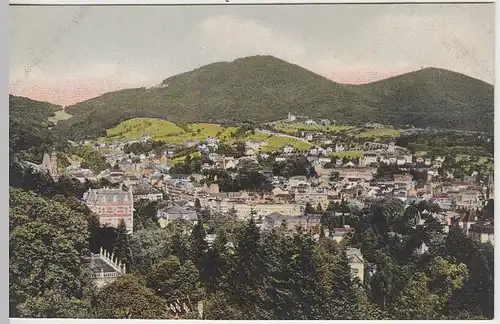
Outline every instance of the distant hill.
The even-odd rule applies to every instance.
[[[55,138],[48,128],[50,126],[49,117],[54,117],[56,112],[62,110],[62,106],[54,105],[49,103],[32,100],[27,98],[10,95],[9,98],[9,148],[10,154],[15,154],[22,151],[33,149],[39,149],[43,144],[50,145],[55,142]]]
[[[427,68],[418,71],[405,74],[380,81],[362,85],[356,87],[364,96],[372,100],[372,106],[377,108],[380,120],[386,123],[399,125],[406,124],[422,127],[429,126],[439,128],[493,132],[494,94],[494,87],[488,83],[457,73],[443,69]]]
[[[105,135],[105,131],[130,118],[141,117],[163,118],[178,124],[193,122],[214,122],[255,120],[262,122],[285,118],[288,112],[301,115],[333,119],[344,122],[378,122],[398,125],[409,124],[419,127],[451,128],[465,130],[493,131],[493,85],[454,72],[437,69],[425,69],[365,85],[345,85],[334,82],[300,67],[270,56],[253,56],[229,62],[215,63],[165,79],[159,87],[128,89],[109,93],[65,108],[74,117],[57,123],[56,130],[74,139],[93,138]]]

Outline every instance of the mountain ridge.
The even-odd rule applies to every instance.
[[[398,125],[413,125],[419,127],[429,127],[487,131],[493,131],[493,86],[483,81],[455,72],[438,68],[426,68],[381,80],[359,85],[337,83],[299,66],[271,56],[263,55],[241,58],[228,62],[217,62],[166,78],[157,87],[125,89],[101,95],[65,108],[73,117],[57,124],[55,129],[74,139],[93,138],[103,135],[106,129],[113,127],[125,120],[136,117],[162,118],[177,123],[199,122],[239,122],[247,120],[266,122],[283,118],[290,112],[315,118],[327,118],[347,123],[376,122]]]

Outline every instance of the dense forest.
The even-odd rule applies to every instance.
[[[63,177],[57,181],[12,162],[9,193],[10,265],[10,317],[140,318],[270,319],[493,319],[493,247],[468,238],[458,227],[452,226],[448,234],[429,216],[424,225],[415,225],[417,216],[425,210],[436,213],[439,208],[423,203],[410,205],[406,210],[402,201],[389,199],[375,202],[362,210],[346,209],[334,204],[316,212],[322,213],[322,227],[327,228],[349,224],[356,232],[339,244],[326,237],[314,238],[303,230],[291,236],[285,230],[285,224],[273,230],[261,230],[255,220],[242,221],[229,214],[212,213],[198,207],[198,224],[175,220],[163,229],[158,226],[155,204],[144,200],[137,203],[134,217],[135,229],[133,236],[127,234],[124,222],[117,229],[100,226],[96,216],[77,200],[88,187],[99,187],[99,183],[82,183]],[[89,251],[98,251],[101,246],[114,253],[130,270],[128,274],[98,291],[92,284],[88,259]],[[352,278],[346,250],[349,246],[361,249],[365,262],[364,282]],[[215,241],[209,244],[207,237],[208,232],[216,234]],[[421,253],[422,242],[428,247],[428,252]]]

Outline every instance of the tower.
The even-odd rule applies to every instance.
[[[57,154],[55,150],[54,149],[50,156],[50,167],[49,171],[52,176],[57,176],[58,174],[58,167],[57,158]]]

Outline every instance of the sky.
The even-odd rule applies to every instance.
[[[215,62],[226,61],[253,55],[271,55],[301,66],[336,82],[356,84],[374,81],[427,67],[437,67],[459,72],[494,84],[494,4],[338,4],[334,5],[226,6],[210,6],[62,7],[10,7],[10,44],[9,81],[10,93],[66,106],[115,90],[156,85],[168,77]]]

